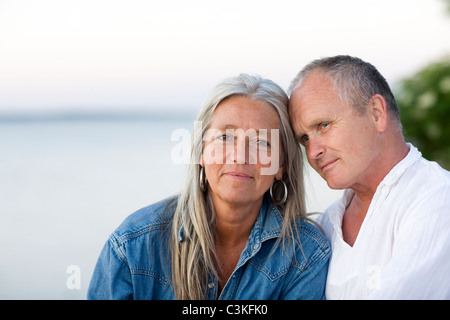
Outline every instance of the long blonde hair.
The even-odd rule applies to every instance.
[[[203,135],[210,125],[214,111],[221,102],[233,96],[245,96],[249,98],[268,102],[278,111],[282,155],[279,163],[285,168],[283,178],[288,190],[288,199],[278,207],[283,217],[281,242],[284,247],[288,240],[295,241],[297,231],[295,221],[299,219],[307,219],[306,214],[303,178],[303,160],[300,148],[294,137],[289,121],[287,108],[288,98],[286,94],[280,87],[270,80],[244,74],[235,77],[229,78],[218,84],[204,104],[195,122],[199,127],[195,128],[192,140],[190,161],[188,165],[185,183],[180,194],[173,218],[171,246],[172,280],[176,299],[206,299],[206,286],[209,274],[217,275],[211,256],[215,254],[214,239],[215,213],[213,204],[208,191],[202,192],[199,184],[200,174],[200,160],[203,149]],[[285,189],[280,182],[273,185],[274,199],[281,199]],[[183,227],[183,240],[179,239],[179,229]]]

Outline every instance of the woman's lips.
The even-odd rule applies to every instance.
[[[225,176],[236,179],[246,180],[253,179],[253,177],[245,173],[241,172],[236,172],[230,171],[232,172],[228,172],[224,173]]]

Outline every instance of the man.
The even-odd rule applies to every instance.
[[[293,81],[289,90],[290,98],[289,111],[292,125],[299,142],[304,145],[309,163],[327,182],[331,189],[345,189],[342,198],[327,209],[318,220],[332,245],[333,254],[330,263],[326,291],[327,299],[450,299],[450,173],[434,162],[427,161],[414,146],[404,141],[398,108],[388,84],[374,66],[357,58],[346,56],[337,56],[313,61],[302,70]]]

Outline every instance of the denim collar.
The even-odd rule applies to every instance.
[[[281,214],[277,208],[272,202],[269,197],[265,195],[257,218],[250,234],[247,245],[244,251],[248,250],[255,251],[259,250],[261,243],[269,239],[276,238],[281,235],[282,225],[282,221],[283,219]],[[182,225],[179,230],[178,235],[178,241],[181,243],[184,239],[184,225]]]

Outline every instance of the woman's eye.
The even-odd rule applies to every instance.
[[[231,141],[232,137],[231,136],[226,134],[221,134],[223,135],[219,135],[219,136],[215,138],[218,139],[219,141],[228,142],[226,141]]]
[[[267,140],[259,139],[257,141],[258,146],[267,147],[271,146],[270,145],[270,144]]]

